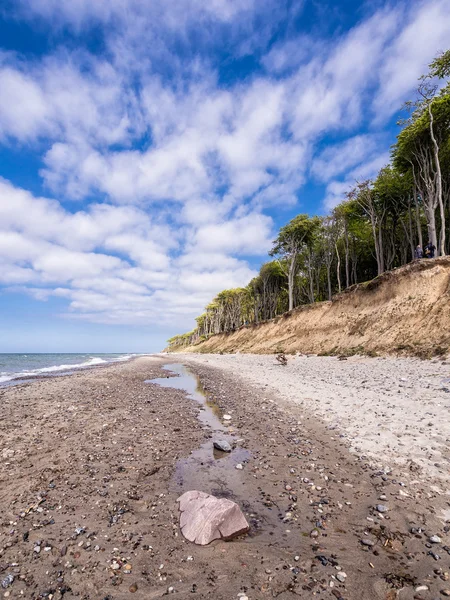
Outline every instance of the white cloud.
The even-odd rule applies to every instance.
[[[378,118],[382,119],[396,111],[409,96],[417,85],[417,79],[428,71],[428,65],[438,52],[448,49],[450,38],[450,12],[448,0],[435,0],[412,3],[411,10],[405,15],[405,20],[398,32],[389,45],[384,48],[381,65],[377,75],[379,83],[378,91],[373,102],[374,109]]]
[[[324,206],[328,210],[333,208],[345,199],[347,192],[358,182],[375,178],[381,168],[387,165],[390,160],[390,156],[389,152],[383,152],[360,164],[348,173],[343,181],[334,180],[327,184],[326,195],[324,202]]]
[[[312,172],[320,181],[326,181],[351,169],[357,165],[367,161],[368,157],[376,153],[382,145],[386,148],[386,140],[378,134],[365,134],[352,137],[337,145],[328,146],[318,157],[314,159],[312,166]]]
[[[191,318],[222,288],[245,285],[255,273],[246,262],[232,256],[239,253],[256,254],[265,252],[272,224],[271,219],[258,213],[252,213],[236,219],[224,214],[221,220],[199,225],[192,224],[183,230],[166,222],[153,223],[148,214],[134,207],[103,205],[92,205],[86,210],[70,213],[54,200],[35,197],[4,180],[0,180],[0,283],[14,291],[21,290],[39,300],[46,300],[52,296],[66,298],[70,315],[103,323],[125,323],[170,324],[174,319]]]
[[[2,285],[23,289],[41,300],[53,296],[66,299],[71,317],[110,323],[170,322],[192,318],[218,289],[246,284],[255,273],[244,258],[266,254],[273,237],[273,220],[263,212],[296,206],[298,192],[310,173],[327,185],[325,204],[332,208],[357,179],[371,177],[388,161],[385,138],[372,130],[383,125],[407,97],[428,60],[450,40],[450,19],[445,0],[399,3],[376,10],[349,30],[325,40],[318,35],[289,35],[266,50],[281,19],[297,18],[303,2],[256,2],[252,0],[183,0],[142,2],[138,0],[18,0],[16,16],[31,20],[38,18],[80,39],[89,26],[101,27],[105,35],[105,51],[95,57],[86,50],[59,49],[40,59],[27,60],[9,52],[0,53],[0,143],[32,149],[43,158],[42,176],[45,187],[62,202],[32,195],[0,178],[0,276]],[[226,47],[230,62],[252,52],[264,69],[230,82],[215,67],[216,49]],[[189,48],[193,31],[201,51],[196,57]],[[315,156],[317,147],[330,143],[329,135],[341,140]],[[186,50],[174,55],[175,45]]]

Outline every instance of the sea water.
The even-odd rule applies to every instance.
[[[16,379],[27,377],[62,374],[62,373],[103,364],[129,360],[136,354],[109,354],[99,353],[91,354],[87,353],[51,354],[35,354],[31,353],[25,354],[4,354],[0,353],[0,384]]]

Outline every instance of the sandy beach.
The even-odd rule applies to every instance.
[[[450,418],[450,361],[444,360],[427,361],[411,358],[373,358],[354,356],[344,360],[334,357],[302,356],[289,356],[287,367],[282,367],[273,356],[244,354],[224,355],[188,355],[184,357],[194,363],[217,367],[255,385],[265,388],[276,395],[278,402],[291,403],[305,410],[305,415],[320,419],[346,441],[350,450],[378,467],[395,468],[405,477],[422,483],[426,481],[444,494],[450,488]]]
[[[273,356],[170,356],[143,357],[129,362],[0,389],[2,461],[0,479],[1,522],[0,563],[3,596],[13,598],[65,598],[102,599],[180,597],[257,600],[266,598],[417,599],[430,600],[450,594],[448,528],[443,519],[447,505],[445,490],[446,391],[442,382],[449,370],[444,363],[371,359],[294,358],[284,367],[277,365]],[[177,497],[192,488],[237,501],[250,525],[250,533],[231,542],[217,541],[206,547],[195,546],[180,535]],[[163,378],[160,382],[170,386],[164,364],[192,379],[203,403],[172,387],[146,383],[148,379]],[[219,456],[213,450],[213,440],[226,437],[236,447],[230,455]],[[231,415],[230,426],[223,421],[224,413]],[[188,365],[190,374],[174,363]]]

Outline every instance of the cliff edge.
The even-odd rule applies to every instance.
[[[341,354],[391,354],[396,353],[425,357],[444,355],[450,352],[450,256],[418,261],[384,274],[369,282],[356,285],[336,296],[331,301],[302,306],[267,322],[249,326],[244,326],[231,333],[215,335],[195,345],[179,349],[190,352],[214,353],[223,352],[271,353],[281,351],[288,353]]]

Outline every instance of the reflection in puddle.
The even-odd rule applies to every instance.
[[[201,405],[202,409],[198,417],[201,422],[215,431],[227,431],[227,429],[220,420],[223,415],[218,405],[209,399],[200,382],[197,377],[193,374],[182,364],[169,364],[162,367],[165,370],[177,375],[176,377],[158,378],[146,381],[146,383],[153,383],[163,387],[178,389],[186,392],[188,397],[196,401]]]
[[[229,428],[224,425],[221,420],[223,414],[220,408],[208,395],[202,387],[196,375],[190,372],[188,368],[181,364],[166,364],[162,368],[178,376],[148,380],[147,382],[165,387],[179,389],[185,391],[189,397],[202,405],[198,417],[199,421],[212,430],[212,437],[197,450],[193,451],[188,458],[180,459],[177,463],[172,483],[174,490],[181,493],[189,490],[196,489],[222,497],[245,497],[245,476],[242,471],[236,469],[236,465],[247,463],[251,456],[250,452],[244,448],[237,446],[238,438],[233,434],[229,433]],[[214,448],[213,443],[214,439],[226,440],[234,449],[231,453],[225,453]]]
[[[223,412],[202,387],[197,376],[192,373],[182,364],[166,364],[163,369],[177,376],[147,380],[146,383],[157,384],[163,387],[184,390],[189,397],[199,403],[200,407],[198,418],[203,425],[211,431],[211,438],[194,451],[186,458],[178,459],[170,486],[171,491],[179,495],[190,490],[199,490],[220,497],[228,498],[237,502],[245,512],[251,527],[248,539],[258,536],[266,537],[272,543],[285,540],[286,536],[285,527],[279,519],[278,512],[252,497],[248,483],[251,476],[251,465],[247,464],[251,458],[251,453],[239,445],[244,441],[239,439],[237,429],[225,426],[222,420]],[[224,453],[214,448],[213,444],[214,440],[226,440],[233,448],[232,453]],[[243,469],[236,469],[237,464],[243,465]]]

